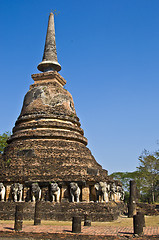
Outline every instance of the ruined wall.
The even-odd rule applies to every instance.
[[[88,214],[91,218],[92,221],[112,221],[117,219],[119,215],[123,213],[125,210],[125,205],[122,203],[59,203],[41,202],[41,218],[44,220],[50,220],[67,221],[71,221],[73,216],[75,215],[79,215],[80,216],[84,219],[84,214]],[[0,202],[0,220],[14,220],[15,208],[16,204],[22,204],[24,207],[23,213],[24,220],[33,220],[34,216],[34,213],[35,203],[27,202],[29,203],[24,203],[4,202]]]
[[[141,203],[137,203],[137,208],[138,208],[146,215],[150,216],[155,215],[159,215],[159,204],[155,204]]]

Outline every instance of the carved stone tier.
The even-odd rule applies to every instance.
[[[39,182],[48,181],[82,181],[95,183],[101,181],[107,181],[107,171],[102,169],[101,165],[98,164],[87,147],[87,140],[84,136],[83,130],[80,127],[80,123],[75,111],[74,104],[71,94],[65,89],[63,87],[67,81],[57,72],[53,71],[31,75],[35,82],[30,86],[30,90],[26,94],[20,116],[18,118],[13,129],[13,134],[8,141],[8,145],[4,152],[3,159],[1,166],[2,170],[1,171],[0,181],[20,182],[23,183],[27,181],[34,181]]]

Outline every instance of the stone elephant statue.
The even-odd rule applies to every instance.
[[[94,187],[95,187],[97,199],[97,202],[99,202],[99,198],[101,195],[101,202],[107,202],[109,201],[108,192],[108,184],[105,182],[98,182],[100,183],[96,183]]]
[[[111,183],[110,188],[110,200],[115,201],[116,201],[117,196],[116,195],[117,191],[117,187],[115,183]]]
[[[71,202],[76,202],[74,201],[79,202],[80,193],[80,189],[77,183],[73,182],[70,183],[70,188]]]
[[[123,201],[124,200],[124,196],[125,194],[123,188],[121,186],[117,186],[117,191],[118,201]]]
[[[31,188],[31,201],[33,202],[37,201],[41,199],[41,190],[38,183],[32,183]]]
[[[60,188],[57,183],[51,183],[50,185],[50,189],[51,201],[54,202],[56,201],[57,202],[61,201],[60,200]]]
[[[20,203],[22,200],[23,188],[23,184],[17,183],[13,183],[11,186],[11,192],[14,203],[15,202],[19,201]]]
[[[3,183],[0,183],[0,191],[1,201],[4,201],[5,195],[5,187]]]

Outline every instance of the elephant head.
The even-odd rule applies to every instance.
[[[51,183],[50,186],[50,192],[52,200],[53,201],[57,200],[55,201],[59,202],[60,198],[60,189],[57,183]]]
[[[94,186],[96,191],[97,199],[97,203],[99,200],[99,196],[101,196],[101,202],[105,201],[108,202],[108,186],[106,182],[98,182],[100,183],[96,183]]]
[[[125,194],[123,189],[122,186],[117,186],[117,190],[119,194],[119,201],[123,201],[124,200],[124,196]]]
[[[107,191],[107,183],[105,182],[98,182],[100,183],[96,183],[95,186],[96,191],[100,191],[102,193],[106,191]]]
[[[39,200],[40,200],[41,196],[41,190],[38,184],[39,183],[32,183],[31,188],[31,196],[33,203],[36,199],[36,201]]]
[[[116,201],[116,199],[117,187],[115,183],[113,183],[115,182],[111,183],[110,188],[110,200]]]
[[[0,183],[0,191],[1,193],[4,188],[4,184],[2,183]]]
[[[111,186],[111,192],[115,193],[117,191],[117,187],[115,183],[112,183]]]
[[[22,201],[22,195],[23,185],[19,183],[13,183],[11,186],[11,192],[13,197],[13,201],[15,202],[20,201]]]
[[[71,182],[70,185],[70,189],[72,192],[76,192],[76,191],[78,188],[78,184],[74,182]]]
[[[50,189],[52,193],[53,193],[59,190],[59,187],[57,183],[51,183],[50,185]]]

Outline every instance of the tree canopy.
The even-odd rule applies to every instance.
[[[149,152],[145,150],[139,158],[140,165],[137,167],[139,174],[140,172],[141,184],[141,190],[143,194],[148,194],[150,197],[151,195],[151,201],[154,202],[158,196],[159,178],[159,151],[157,151],[153,153],[149,153]]]
[[[1,135],[0,136],[0,153],[2,154],[4,150],[4,149],[7,145],[7,141],[10,136],[10,133],[8,132],[6,132]]]
[[[132,172],[116,172],[110,175],[116,180],[120,180],[126,193],[126,195],[128,195],[129,189],[129,184],[130,180],[135,180],[137,185],[137,187],[140,192],[142,201],[149,201],[153,203],[154,202],[158,200],[159,196],[159,150],[152,153],[149,152],[145,150],[144,151],[139,158],[139,166],[136,171]]]
[[[121,181],[124,189],[124,191],[129,191],[129,184],[130,180],[135,180],[139,188],[140,184],[138,183],[139,177],[139,172],[137,171],[133,171],[135,172],[116,172],[111,174],[110,176],[114,178],[116,180],[117,180]]]

